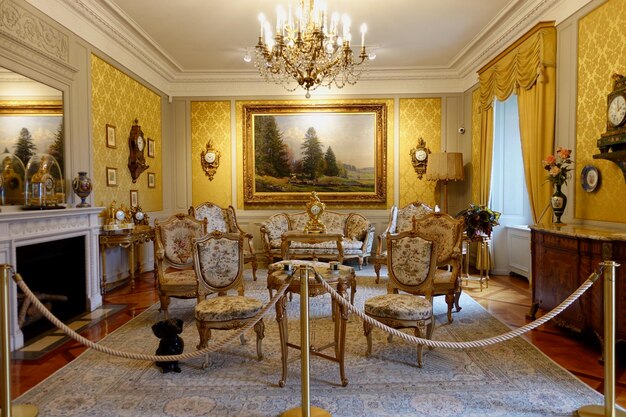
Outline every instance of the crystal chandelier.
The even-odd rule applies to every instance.
[[[286,12],[282,6],[277,7],[276,33],[272,34],[272,27],[263,14],[259,14],[260,28],[259,40],[255,48],[255,65],[262,77],[267,81],[283,85],[289,91],[294,91],[299,85],[306,90],[306,97],[310,98],[310,91],[320,86],[334,86],[342,88],[347,84],[354,85],[360,77],[363,67],[356,68],[375,58],[375,54],[366,54],[365,42],[366,24],[362,24],[360,29],[361,37],[360,52],[356,63],[351,49],[350,18],[345,14],[340,18],[339,13],[333,13],[329,20],[325,5],[315,7],[315,0],[308,0],[308,8],[305,7],[305,0],[301,0],[299,9],[292,13],[291,4]],[[250,62],[251,58],[247,55],[243,60]]]

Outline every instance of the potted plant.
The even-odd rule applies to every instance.
[[[469,239],[474,240],[481,236],[491,237],[492,228],[500,223],[498,221],[501,213],[492,210],[485,206],[470,204],[469,208],[467,208],[459,212],[455,217],[458,218],[463,218],[465,221],[465,228],[466,234]]]

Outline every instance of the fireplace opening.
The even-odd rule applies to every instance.
[[[85,241],[83,236],[76,237],[16,247],[16,271],[21,275],[28,286],[51,311],[56,317],[65,322],[86,311],[86,278]],[[55,327],[49,320],[39,314],[33,306],[24,305],[25,299],[19,290],[18,301],[18,319],[26,343],[41,334]]]

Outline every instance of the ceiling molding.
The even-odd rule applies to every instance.
[[[235,86],[239,83],[250,84],[265,84],[255,69],[234,71],[183,71],[181,66],[111,0],[56,0],[66,6],[61,23],[143,78],[160,88],[167,94],[172,96],[195,89],[213,91],[215,88],[202,88],[202,84],[212,85],[218,83]],[[464,87],[476,80],[475,71],[503,50],[512,42],[541,20],[545,20],[550,10],[559,9],[562,15],[565,2],[574,3],[576,10],[591,0],[517,0],[500,13],[454,57],[449,66],[434,68],[370,68],[363,76],[360,82],[397,81],[407,81],[422,86],[422,81],[442,81],[436,85]],[[154,77],[145,76],[151,70],[162,80],[155,82]],[[251,90],[266,90],[261,85]],[[77,22],[76,16],[80,17],[84,22]],[[98,32],[99,38],[93,35],[94,30]],[[106,37],[108,43],[102,41],[102,36]],[[132,56],[139,61],[132,63]],[[36,1],[34,7],[41,7]],[[59,13],[53,17],[59,20]],[[190,88],[185,87],[186,82]]]

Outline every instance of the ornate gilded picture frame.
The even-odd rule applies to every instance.
[[[243,105],[243,161],[244,205],[298,205],[307,202],[312,191],[316,191],[320,198],[328,204],[385,204],[387,184],[386,172],[387,156],[387,107],[385,103],[370,104],[278,105]]]

